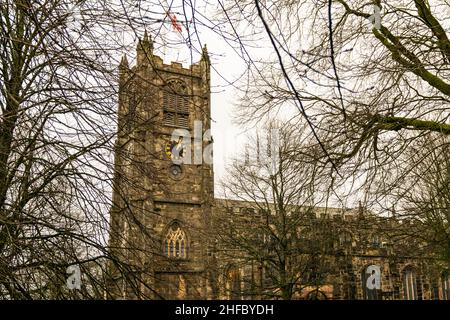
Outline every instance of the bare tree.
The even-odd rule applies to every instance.
[[[321,285],[330,271],[327,254],[334,244],[330,228],[325,219],[321,220],[316,206],[321,200],[317,195],[323,177],[319,169],[305,159],[296,157],[295,149],[301,147],[293,134],[294,129],[280,129],[280,146],[269,145],[270,158],[265,155],[267,151],[257,139],[252,144],[252,155],[246,160],[236,161],[229,170],[229,176],[223,184],[224,194],[228,200],[219,203],[213,219],[213,231],[215,235],[219,260],[225,269],[230,265],[236,267],[254,265],[259,268],[260,273],[254,280],[247,273],[244,283],[245,288],[241,295],[246,296],[270,298],[293,299],[305,286],[313,286],[317,288]],[[237,290],[232,286],[228,286],[228,290]]]
[[[93,6],[85,1],[24,1],[1,1],[0,9],[0,194],[0,296],[4,298],[23,299],[64,298],[102,298],[105,288],[102,274],[105,269],[105,259],[110,256],[106,249],[108,228],[107,211],[112,167],[111,152],[114,135],[116,67],[109,63],[115,60],[105,49],[115,49],[113,38],[103,39],[98,35],[106,31],[108,6]],[[80,267],[80,276],[73,284],[80,290],[70,290],[66,283],[71,275],[67,273],[68,266]]]
[[[448,5],[443,1],[434,1],[429,5],[423,1],[378,3],[354,2],[350,5],[343,1],[283,1],[274,3],[265,1],[243,1],[223,4],[221,8],[232,30],[236,30],[235,21],[248,26],[247,36],[264,33],[274,54],[262,60],[241,42],[243,57],[248,61],[250,81],[244,83],[240,120],[248,123],[279,111],[300,119],[307,124],[319,147],[322,151],[323,161],[332,165],[335,170],[347,163],[351,166],[358,162],[359,166],[378,167],[388,164],[393,153],[401,153],[414,138],[436,132],[443,135],[449,135],[448,118],[448,94],[446,80],[448,76],[448,61],[445,50],[449,46],[445,30],[445,18],[448,14]],[[374,7],[383,9],[374,13]],[[372,23],[376,17],[377,26]]]
[[[426,244],[426,248],[448,268],[449,260],[450,237],[449,232],[449,203],[450,199],[449,176],[450,165],[449,158],[450,152],[448,139],[437,136],[435,140],[420,140],[416,147],[410,150],[398,161],[405,162],[407,167],[409,162],[420,163],[407,172],[400,175],[394,175],[382,183],[379,192],[384,192],[386,197],[390,198],[390,203],[395,204],[395,216],[400,219],[407,219],[414,222],[415,227],[398,228],[397,233],[405,235],[411,238],[415,238]]]
[[[449,42],[446,30],[449,7],[446,1],[400,1],[369,4],[362,1],[256,1],[217,2],[224,21],[207,20],[191,2],[183,1],[180,7],[189,36],[178,40],[195,52],[194,37],[200,42],[199,26],[210,28],[238,49],[249,66],[247,82],[242,88],[242,119],[247,123],[282,111],[291,122],[298,121],[298,132],[307,128],[308,148],[298,150],[288,143],[283,147],[276,173],[270,173],[268,164],[235,165],[228,189],[229,196],[245,198],[259,214],[257,227],[276,249],[277,260],[270,255],[256,256],[261,240],[253,239],[255,247],[242,258],[261,262],[267,258],[272,269],[272,289],[264,292],[289,298],[312,261],[295,252],[293,242],[302,240],[306,233],[298,235],[295,224],[319,202],[318,194],[326,194],[349,181],[361,186],[376,205],[390,209],[395,195],[404,207],[415,213],[436,238],[427,237],[439,252],[448,252],[448,194],[444,193],[449,131]],[[111,205],[110,192],[115,187],[112,152],[123,145],[116,143],[116,133],[125,130],[116,119],[118,53],[131,50],[129,46],[147,27],[159,37],[164,26],[174,24],[167,13],[171,9],[158,1],[84,1],[54,0],[43,2],[30,0],[0,1],[0,296],[7,298],[27,298],[112,297],[105,284],[113,277],[126,277],[137,292],[144,283],[137,266],[127,264],[118,253],[121,246],[141,254],[142,246],[137,241],[125,241],[120,233],[115,250],[107,250],[110,229],[107,211]],[[80,291],[66,289],[67,266],[80,265],[85,285]],[[123,199],[129,213],[123,218],[145,231],[145,226],[137,209],[141,204]],[[250,49],[262,36],[268,41],[274,55],[256,59]],[[325,167],[332,173],[333,188],[319,186]],[[106,269],[106,260],[111,261],[120,275]],[[130,154],[128,160],[146,164],[137,154]],[[153,180],[152,167],[141,173]],[[236,226],[239,235],[248,232],[243,226]],[[431,167],[436,175],[422,176]],[[381,9],[379,17],[374,15],[374,5]],[[388,184],[392,176],[405,178]],[[237,245],[229,237],[227,245]],[[160,9],[161,14],[151,11],[154,7]],[[422,141],[440,141],[429,145]],[[128,186],[135,187],[131,178]]]
[[[165,40],[161,31],[178,25],[171,19],[171,10],[180,10],[192,16],[193,26],[188,39],[178,39],[175,44],[188,44],[192,54],[196,49],[191,38],[195,35],[200,16],[194,16],[198,9],[183,1],[181,6],[177,7],[158,1],[89,1],[53,0],[44,2],[31,0],[15,1],[0,1],[0,108],[0,296],[7,298],[82,298],[117,297],[109,285],[118,277],[129,282],[131,291],[140,292],[142,286],[153,292],[141,275],[142,267],[122,258],[122,249],[140,254],[144,251],[151,254],[161,254],[159,245],[143,247],[140,237],[127,238],[125,231],[145,231],[140,204],[126,195],[142,185],[136,184],[137,177],[132,177],[117,191],[128,212],[123,216],[132,230],[119,230],[114,241],[109,242],[109,235],[118,230],[110,226],[108,212],[112,205],[111,190],[115,188],[113,153],[130,143],[115,138],[141,121],[136,114],[129,114],[130,121],[117,121],[118,73],[124,73],[124,64],[118,69],[120,53],[131,53],[146,28],[156,35],[155,50],[174,45]],[[80,266],[82,285],[80,290],[71,290],[65,285],[70,275],[66,272],[69,266]],[[141,171],[143,163],[139,147],[127,151],[125,159]],[[150,181],[157,183],[153,169],[149,167],[139,173],[146,175]],[[157,240],[146,232],[149,242]],[[151,210],[146,214],[158,214]]]
[[[281,113],[288,119],[298,119],[299,131],[306,127],[315,144],[318,165],[325,166],[336,179],[330,179],[332,190],[351,189],[350,195],[358,194],[364,197],[364,205],[380,210],[380,206],[392,214],[393,202],[387,204],[390,194],[405,191],[401,181],[388,187],[384,182],[391,178],[405,176],[427,158],[409,156],[423,147],[423,140],[433,141],[443,136],[442,145],[448,145],[449,125],[449,52],[448,25],[449,7],[447,1],[351,1],[256,1],[222,2],[219,9],[223,12],[223,19],[240,40],[236,44],[248,66],[248,77],[242,84],[242,98],[240,102],[238,120],[245,125]],[[262,38],[267,40],[272,54],[260,58],[251,47],[254,39],[264,45]],[[436,151],[444,152],[446,148],[437,148]]]

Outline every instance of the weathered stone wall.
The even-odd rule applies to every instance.
[[[174,172],[170,146],[173,140],[172,135],[177,126],[171,126],[164,123],[164,111],[163,100],[164,94],[173,88],[168,87],[173,80],[183,88],[183,101],[187,100],[188,119],[183,129],[190,133],[191,145],[192,161],[194,153],[194,146],[205,148],[208,143],[203,137],[203,132],[210,128],[210,108],[209,59],[205,48],[200,62],[191,66],[187,69],[178,63],[164,64],[160,57],[153,55],[153,44],[147,33],[137,46],[137,64],[133,67],[128,66],[126,59],[122,60],[120,68],[119,98],[119,137],[116,150],[116,174],[111,221],[112,228],[110,241],[124,265],[133,265],[134,277],[139,279],[138,284],[128,283],[118,285],[121,298],[206,298],[205,258],[206,248],[202,238],[210,211],[213,194],[213,172],[212,165],[205,163],[179,164]],[[165,246],[166,235],[173,224],[183,232],[185,239],[172,246]],[[200,122],[202,127],[199,138],[194,141],[194,121]],[[181,252],[183,257],[167,257]]]
[[[437,260],[432,257],[420,241],[415,241],[409,237],[404,239],[404,228],[411,228],[410,223],[401,223],[395,219],[378,217],[360,208],[357,210],[328,208],[324,216],[324,208],[318,208],[315,215],[320,223],[326,223],[326,228],[331,229],[333,247],[321,255],[324,264],[331,265],[324,280],[318,285],[300,281],[293,297],[300,299],[310,298],[312,293],[318,289],[321,293],[317,298],[338,299],[409,299],[405,293],[405,271],[409,269],[414,272],[415,299],[443,299],[442,284],[440,278],[442,273]],[[258,219],[257,210],[248,210],[256,205],[249,202],[232,201],[219,199],[216,204],[214,213],[222,216],[226,215],[230,217],[230,223],[240,224],[253,219],[249,215],[254,215],[253,220]],[[238,253],[234,253],[236,259],[230,259],[230,255],[218,254],[218,268],[222,274],[219,280],[226,282],[228,270],[231,266],[238,267],[242,283],[240,297],[245,298],[249,297],[244,287],[244,279],[259,279],[261,271],[245,267],[245,263]],[[380,270],[380,287],[375,296],[366,291],[367,279],[364,275],[368,266],[378,266]],[[222,285],[221,298],[228,298],[232,293],[228,292],[230,285]],[[219,251],[224,252],[228,249],[221,247]],[[351,238],[341,236],[350,233]],[[258,286],[260,280],[255,280],[255,285]]]

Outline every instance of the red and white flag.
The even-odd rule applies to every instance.
[[[167,14],[171,21],[173,28],[181,34],[182,32],[182,28],[181,26],[178,22],[175,14],[168,11]]]

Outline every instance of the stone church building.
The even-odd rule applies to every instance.
[[[130,66],[125,56],[119,67],[118,135],[115,153],[115,173],[111,214],[110,249],[116,258],[110,265],[114,278],[111,282],[110,297],[117,299],[264,299],[269,297],[262,294],[262,286],[271,287],[263,263],[240,259],[239,253],[224,254],[228,249],[214,238],[214,221],[210,218],[215,215],[233,216],[229,223],[244,223],[247,218],[257,219],[258,212],[253,212],[251,203],[214,198],[214,174],[212,162],[203,160],[211,154],[212,137],[205,133],[211,126],[210,60],[205,46],[198,62],[185,69],[180,63],[164,64],[161,58],[153,54],[153,42],[146,32],[137,45],[136,65]],[[330,252],[319,257],[327,260],[329,268],[320,281],[303,280],[300,286],[294,286],[293,299],[450,299],[449,278],[434,261],[411,244],[399,245],[393,243],[388,234],[381,232],[402,224],[392,218],[379,219],[360,207],[353,209],[333,209],[315,208],[310,219],[326,219],[328,228],[338,236],[330,243]],[[175,160],[187,156],[193,161],[186,163]],[[178,136],[174,140],[174,129]]]

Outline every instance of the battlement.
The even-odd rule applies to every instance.
[[[136,57],[136,65],[130,68],[126,56],[123,57],[119,67],[123,75],[131,71],[135,72],[139,70],[150,68],[157,71],[162,71],[192,77],[192,76],[196,77],[209,79],[210,63],[209,57],[206,46],[203,47],[200,60],[196,63],[194,63],[187,68],[183,67],[182,63],[174,61],[170,62],[170,64],[166,64],[160,56],[153,54],[153,42],[150,36],[145,32],[143,39],[139,39],[136,49],[137,56]]]
[[[195,63],[191,65],[187,68],[183,67],[183,63],[172,61],[168,64],[164,63],[162,58],[156,55],[152,55],[153,67],[156,70],[175,73],[178,74],[182,74],[188,76],[195,76],[202,77],[202,69],[199,63]]]

